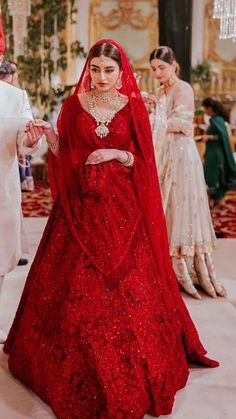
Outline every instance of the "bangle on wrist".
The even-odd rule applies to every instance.
[[[122,164],[123,166],[128,167],[132,167],[134,163],[134,157],[132,153],[128,151],[125,151],[125,152],[127,155],[127,160],[123,163]]]
[[[52,143],[47,140],[46,139],[49,148],[53,151],[54,150],[56,150],[59,145],[58,142],[59,142],[59,138],[57,135],[56,140],[57,141],[52,142]]]

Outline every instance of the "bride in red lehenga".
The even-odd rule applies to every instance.
[[[29,274],[15,319],[4,347],[5,352],[9,353],[9,367],[12,373],[48,404],[59,419],[141,419],[147,412],[154,416],[170,414],[176,391],[185,386],[188,375],[188,361],[197,362],[209,367],[215,367],[219,363],[208,358],[179,292],[177,282],[170,263],[164,218],[159,190],[148,115],[127,59],[121,47],[115,41],[103,39],[91,48],[84,70],[74,94],[64,102],[58,121],[59,141],[48,123],[36,120],[34,124],[45,132],[51,151],[50,172],[55,203]],[[28,131],[33,139],[34,125]]]

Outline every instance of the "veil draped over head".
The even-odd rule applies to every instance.
[[[2,22],[1,7],[0,5],[0,55],[4,53],[5,49],[5,43],[3,31]]]
[[[138,202],[143,214],[147,232],[158,272],[162,286],[161,291],[166,299],[166,304],[170,307],[169,316],[177,317],[181,325],[185,346],[189,354],[197,348],[200,353],[206,353],[199,340],[197,332],[190,318],[179,291],[177,281],[170,262],[168,241],[157,175],[149,117],[134,76],[128,60],[121,46],[115,41],[111,39],[103,39],[94,44],[109,43],[118,49],[121,57],[122,85],[120,93],[128,97],[132,124],[132,130],[133,152],[135,156],[135,161],[133,170],[134,180],[134,185]],[[78,110],[75,105],[75,96],[81,92],[91,91],[88,60],[87,60],[73,95],[65,100],[58,118],[58,129],[60,141],[59,157],[50,156],[49,173],[51,180],[52,191],[55,198],[60,200],[62,204],[73,235],[79,242],[79,237],[76,227],[79,223],[80,212],[79,201],[79,171],[77,165],[82,152],[77,148],[79,133],[75,128],[75,122]]]

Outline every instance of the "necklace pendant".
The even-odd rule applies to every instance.
[[[105,137],[109,132],[109,130],[107,126],[103,123],[100,123],[95,130],[96,134],[101,138]]]

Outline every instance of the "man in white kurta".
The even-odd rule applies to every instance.
[[[17,150],[22,154],[31,154],[36,148],[24,147],[25,129],[26,123],[33,118],[26,92],[5,82],[0,81],[0,175],[0,237],[0,275],[4,275],[15,268],[21,255],[21,197]]]
[[[25,128],[27,122],[32,119],[32,115],[27,95],[25,91],[0,80],[0,301],[1,299],[1,288],[3,283],[4,275],[15,268],[22,254],[21,243],[21,193],[17,154],[17,150],[21,154],[31,154],[38,148],[38,144],[33,147],[26,147],[23,142],[26,139]],[[0,326],[0,340],[4,338],[1,337],[1,323]],[[0,65],[2,57],[0,54]]]

